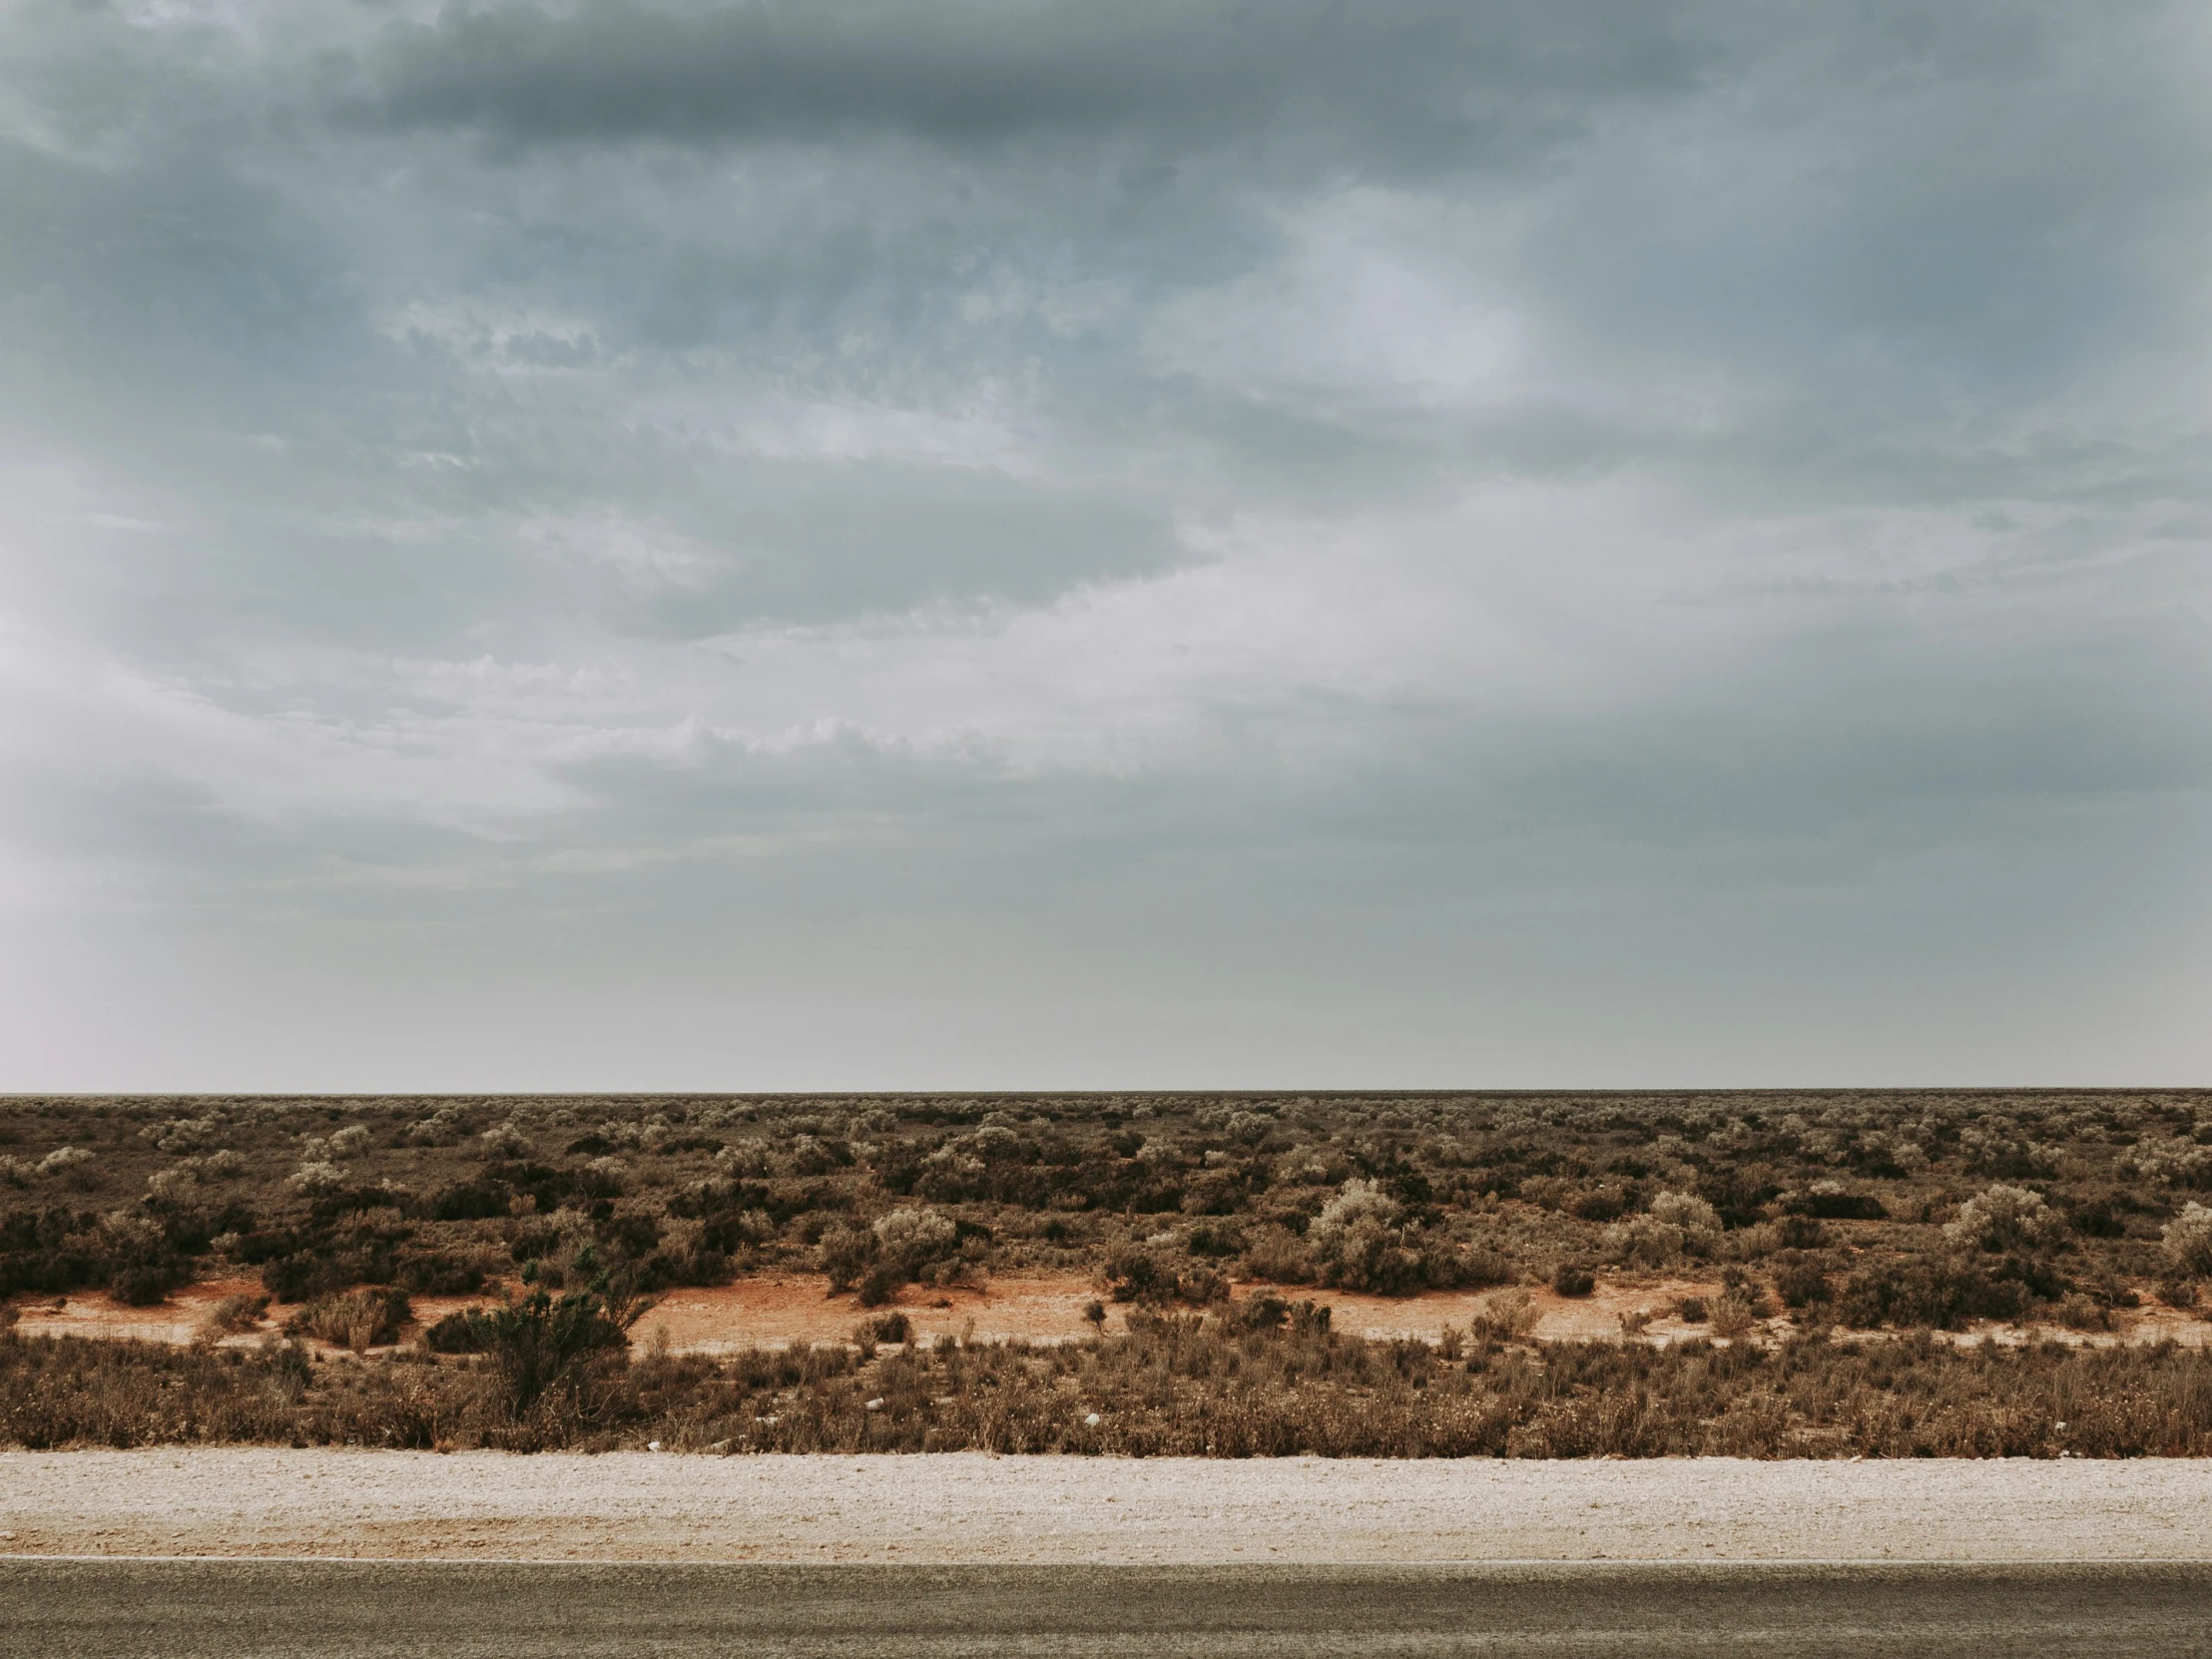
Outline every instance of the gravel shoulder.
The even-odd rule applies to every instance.
[[[0,1453],[0,1554],[591,1561],[1172,1564],[1562,1561],[2212,1562],[2212,1470],[2189,1461],[1753,1462],[1728,1459],[1586,1462],[1023,1458],[967,1454],[908,1457],[586,1455],[195,1448],[116,1452]]]

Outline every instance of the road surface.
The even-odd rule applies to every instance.
[[[0,1561],[0,1653],[97,1659],[553,1659],[829,1656],[1153,1655],[1681,1655],[1727,1653],[1820,1656],[2171,1655],[2212,1653],[2212,1566],[1556,1564],[1298,1567],[616,1565],[19,1558]]]

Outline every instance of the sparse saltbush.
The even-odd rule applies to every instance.
[[[2062,1217],[2049,1208],[2042,1195],[2024,1187],[1999,1183],[1992,1185],[1960,1206],[1955,1218],[1942,1229],[1945,1240],[1953,1245],[1988,1252],[2046,1248],[2062,1241],[2067,1231]]]
[[[94,1178],[95,1154],[85,1148],[65,1145],[46,1154],[35,1166],[35,1172],[39,1177],[59,1180],[81,1189],[90,1187]]]
[[[2162,1229],[2161,1240],[2166,1255],[2181,1272],[2198,1277],[2212,1275],[2212,1209],[2192,1200],[2184,1206],[2179,1215]]]
[[[1040,1271],[1098,1277],[1127,1250],[1155,1259],[1126,1282],[1186,1308],[1218,1294],[1210,1275],[1385,1294],[1546,1280],[1556,1264],[1607,1264],[1623,1278],[1752,1269],[1800,1322],[1883,1327],[2113,1320],[2147,1292],[2191,1312],[2212,1254],[2191,1246],[2190,1202],[2212,1183],[2212,1094],[2096,1092],[1539,1096],[706,1097],[545,1101],[493,1096],[430,1100],[0,1100],[0,1296],[101,1290],[154,1299],[192,1276],[256,1274],[287,1310],[365,1285],[444,1295],[520,1280],[557,1296],[613,1270],[645,1289],[820,1267],[860,1301],[890,1302],[904,1284]],[[901,1211],[937,1217],[924,1251],[885,1247],[874,1226]]]

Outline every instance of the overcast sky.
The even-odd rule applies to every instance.
[[[424,6],[289,0],[5,0],[0,48],[0,1087],[354,1089],[1686,1084],[2212,1081],[2212,13],[2197,3],[1121,0]]]

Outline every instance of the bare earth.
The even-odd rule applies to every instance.
[[[750,1347],[846,1341],[868,1311],[847,1295],[831,1297],[820,1275],[743,1279],[729,1286],[669,1291],[635,1333],[641,1347],[665,1337],[675,1351],[717,1354]],[[1087,1279],[1073,1276],[1007,1276],[974,1287],[906,1288],[897,1304],[924,1341],[965,1335],[978,1340],[1068,1340],[1090,1334],[1083,1311],[1100,1293]],[[18,1303],[19,1329],[26,1335],[126,1338],[177,1344],[188,1343],[216,1305],[227,1296],[257,1294],[260,1282],[241,1278],[188,1285],[159,1307],[130,1309],[97,1292]],[[1705,1333],[1672,1317],[1675,1300],[1689,1295],[1717,1301],[1720,1284],[1685,1277],[1603,1281],[1591,1297],[1567,1300],[1541,1288],[1530,1292],[1540,1340],[1616,1339],[1625,1313],[1651,1311],[1646,1340],[1663,1341]],[[1487,1293],[1469,1291],[1390,1299],[1297,1286],[1279,1294],[1330,1306],[1337,1331],[1366,1338],[1437,1338],[1447,1326],[1465,1328]],[[2122,1328],[2109,1337],[2038,1328],[2032,1336],[2079,1343],[2176,1341],[2194,1347],[2206,1340],[2206,1325],[2168,1308],[2147,1306],[2123,1316]],[[485,1298],[414,1297],[417,1331],[455,1310]],[[1980,1326],[1966,1339],[2017,1342],[2030,1334],[2014,1327]],[[1127,1311],[1110,1309],[1108,1330],[1119,1329]],[[1267,1287],[1239,1285],[1240,1299]],[[258,1341],[252,1333],[231,1343]]]
[[[2212,1475],[2190,1461],[1759,1462],[1721,1459],[1632,1462],[1107,1459],[959,1454],[909,1457],[452,1454],[218,1448],[116,1452],[0,1453],[0,1553],[15,1555],[315,1557],[486,1560],[1156,1564],[1564,1561],[2212,1561]]]

